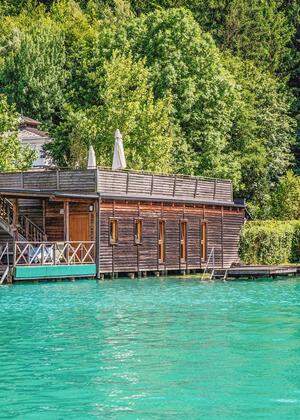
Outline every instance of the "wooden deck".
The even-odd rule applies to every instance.
[[[247,266],[233,267],[227,270],[227,279],[234,278],[232,279],[243,278],[268,278],[286,276],[295,275],[300,274],[300,265],[295,265],[291,266],[275,265],[270,266],[264,265],[255,265],[251,266]]]

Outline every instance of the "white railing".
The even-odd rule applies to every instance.
[[[206,273],[208,273],[208,270],[211,268],[211,271],[210,275],[209,280],[212,280],[214,275],[215,267],[215,251],[214,246],[211,250],[210,254],[209,254],[205,268],[202,274],[201,280],[204,280]],[[210,266],[210,262],[212,262],[212,267],[211,267]]]
[[[0,269],[1,267],[0,276],[0,285],[2,285],[5,281],[9,273],[9,245],[10,244],[6,243],[2,245],[0,245]]]
[[[58,265],[65,264],[69,265],[76,264],[95,264],[95,242],[89,241],[81,241],[71,242],[15,242],[14,255],[14,265],[17,266],[23,265],[27,266],[36,265]]]

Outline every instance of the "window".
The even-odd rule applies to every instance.
[[[135,229],[134,238],[135,244],[141,244],[142,242],[142,220],[140,219],[136,219],[135,222]]]
[[[159,224],[158,241],[158,246],[159,262],[162,263],[165,261],[165,221],[163,220],[159,220]]]
[[[117,244],[118,240],[118,220],[114,219],[110,219],[109,224],[109,241],[111,245],[113,245]]]
[[[187,222],[185,221],[181,221],[180,224],[180,255],[181,261],[186,261],[187,255]]]
[[[200,231],[201,239],[200,249],[201,255],[201,259],[205,261],[206,261],[207,257],[207,226],[206,222],[202,222],[201,225],[201,233]]]

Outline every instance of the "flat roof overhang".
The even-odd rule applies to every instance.
[[[246,207],[245,203],[238,203],[231,201],[204,200],[192,199],[189,197],[170,197],[154,195],[150,196],[136,195],[124,195],[100,193],[83,193],[55,191],[30,190],[0,189],[0,196],[3,195],[16,198],[21,197],[25,198],[27,197],[48,198],[54,200],[59,200],[59,198],[80,199],[91,199],[96,200],[96,199],[126,201],[160,202],[184,204],[192,204],[216,206],[223,206],[239,208],[244,208]]]
[[[99,198],[99,194],[93,193],[88,194],[86,193],[79,193],[55,191],[44,191],[36,189],[34,190],[27,190],[21,189],[23,190],[9,189],[0,189],[0,196],[3,195],[7,197],[13,197],[17,198],[20,197],[24,198],[28,197],[30,198],[34,197],[39,198],[59,198],[59,197],[63,198],[86,199],[95,199]]]
[[[158,196],[154,195],[145,197],[146,196],[137,196],[139,195],[131,196],[122,196],[118,195],[106,194],[101,193],[99,195],[101,199],[106,200],[134,201],[155,202],[161,202],[185,204],[194,204],[216,206],[223,206],[240,208],[244,208],[246,207],[245,203],[238,203],[226,201],[220,201],[191,199],[190,197],[174,197]]]

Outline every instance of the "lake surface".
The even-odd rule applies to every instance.
[[[218,419],[295,419],[300,417],[300,279],[202,283],[198,281],[172,278],[156,279],[139,280],[122,279],[98,282],[91,280],[73,282],[24,284],[0,287],[0,419],[83,419],[94,418],[131,419],[201,418]]]

